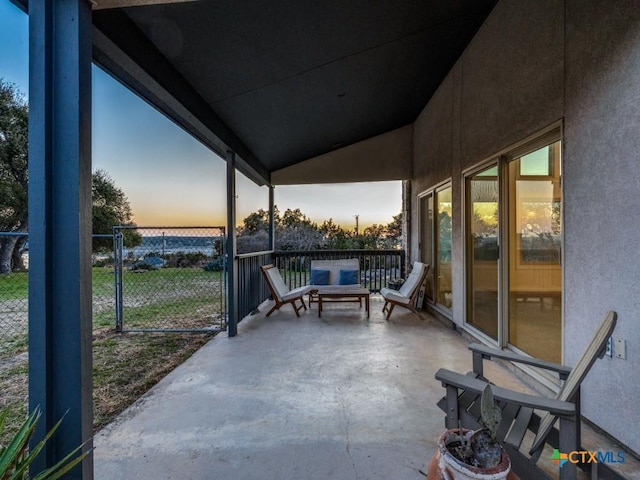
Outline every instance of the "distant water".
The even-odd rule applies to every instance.
[[[129,248],[123,248],[123,255],[128,256],[141,257],[150,253],[154,253],[160,255],[167,255],[179,253],[202,253],[206,255],[211,256],[219,254],[216,248],[220,248],[223,238],[219,236],[184,236],[166,235],[164,236],[144,236],[141,244],[135,247]]]

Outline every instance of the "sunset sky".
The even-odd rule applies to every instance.
[[[226,225],[226,197],[225,162],[139,98],[94,65],[93,70],[93,117],[92,134],[93,170],[104,169],[128,197],[138,225],[156,226],[173,226]],[[282,186],[275,187],[275,201],[281,211],[298,208],[313,220],[320,223],[329,218],[346,227],[354,227],[357,214],[361,229],[374,223],[389,223],[401,209],[401,181],[358,184]],[[26,95],[28,91],[28,17],[7,0],[0,0],[0,78],[15,84]],[[239,174],[237,187],[238,195],[238,223],[251,212],[268,206],[268,191],[266,187],[259,187]]]

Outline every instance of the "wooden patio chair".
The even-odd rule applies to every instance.
[[[580,385],[597,358],[605,355],[607,342],[615,327],[617,315],[610,310],[606,315],[591,341],[573,368],[476,344],[468,346],[473,352],[473,372],[464,375],[440,368],[435,376],[446,389],[446,396],[437,404],[446,414],[445,423],[447,428],[457,428],[459,423],[465,428],[474,429],[481,428],[480,407],[480,396],[487,382],[483,375],[483,360],[496,358],[533,366],[557,373],[564,382],[556,398],[545,398],[513,391],[494,386],[494,396],[503,412],[497,435],[510,456],[514,473],[524,479],[552,479],[549,475],[536,465],[545,443],[562,453],[581,450],[580,413]],[[586,463],[579,466],[584,470],[597,469],[596,478],[611,479],[621,478],[603,463]],[[560,469],[560,479],[576,479],[576,464],[567,461]],[[526,447],[523,441],[527,432],[536,436],[530,446]],[[553,427],[559,418],[559,428]],[[540,417],[536,411],[542,412]]]
[[[381,288],[380,293],[386,301],[382,311],[387,313],[386,319],[388,320],[393,310],[396,305],[407,308],[418,315],[415,305],[420,288],[424,281],[428,272],[429,265],[419,262],[414,262],[411,273],[407,279],[402,285],[399,290],[395,290],[387,288]]]
[[[260,267],[275,304],[266,315],[267,317],[282,306],[286,304],[291,304],[297,316],[300,317],[299,310],[303,308],[307,309],[303,296],[310,291],[311,286],[303,286],[291,289],[286,285],[280,274],[278,268],[273,265],[269,264]],[[302,303],[299,306],[295,303],[299,300]]]

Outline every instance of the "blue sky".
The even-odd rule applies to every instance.
[[[102,169],[108,172],[129,199],[136,223],[149,226],[160,225],[224,225],[226,221],[226,197],[225,162],[100,69],[93,66],[93,91],[92,160],[93,170]],[[316,222],[331,218],[337,223],[351,227],[355,225],[354,215],[358,214],[361,227],[376,223],[388,223],[401,209],[401,182],[379,182],[364,184],[277,186],[275,190],[275,201],[281,211],[290,208],[299,208]],[[28,91],[28,17],[7,0],[0,0],[0,78],[15,84],[26,95]],[[238,174],[238,222],[252,211],[268,207],[268,193],[266,187],[260,187]]]

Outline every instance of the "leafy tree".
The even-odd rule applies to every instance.
[[[28,105],[16,86],[0,79],[0,231],[15,232],[26,231],[28,218],[27,199],[28,176],[27,169],[28,141]],[[10,273],[12,269],[12,264],[17,262],[16,268],[22,267],[19,253],[27,237],[0,237],[0,274]]]
[[[317,224],[313,223],[299,208],[294,210],[288,209],[283,214],[280,226],[288,228],[303,228],[308,227],[312,229],[317,230],[318,229]]]
[[[114,226],[120,226],[135,227],[136,225],[132,220],[132,211],[128,199],[122,190],[116,186],[112,178],[103,170],[98,170],[92,174],[92,202],[93,234],[112,234]],[[133,229],[124,229],[124,245],[130,247],[138,245],[142,242],[142,236]],[[112,249],[112,240],[108,238],[93,238],[93,251],[108,251]]]
[[[333,222],[332,218],[328,219],[330,220],[326,220],[320,225],[319,230],[324,236],[329,238],[335,236],[339,235],[340,233],[345,232],[343,228]]]
[[[253,235],[260,231],[268,232],[269,226],[269,210],[260,209],[259,210],[248,215],[243,221],[243,225],[238,228],[238,235],[240,236]],[[274,215],[276,223],[279,223],[280,219],[280,215],[276,206],[274,209]]]
[[[275,245],[277,250],[308,250],[323,248],[323,236],[319,229],[317,224],[313,222],[304,214],[298,209],[293,210],[287,209],[282,216],[281,221],[276,224]]]
[[[386,226],[386,234],[388,238],[394,241],[398,244],[401,242],[402,238],[403,229],[402,224],[403,214],[399,213],[393,217],[393,221]]]
[[[324,244],[323,235],[312,225],[301,225],[296,227],[280,226],[276,228],[275,243],[276,250],[313,250],[323,248]]]
[[[329,219],[322,224],[319,228],[324,237],[325,243],[325,248],[330,249],[357,249],[358,247],[355,233],[351,230],[347,230],[334,223],[332,219]]]
[[[28,232],[28,104],[23,94],[19,92],[16,86],[0,79],[0,232]],[[113,225],[124,225],[133,226],[131,209],[127,198],[105,171],[96,171],[92,179],[94,233],[112,233]],[[7,274],[14,270],[23,268],[21,254],[27,238],[14,236],[8,237],[0,236],[0,274]],[[140,235],[131,229],[125,233],[125,245],[132,246],[139,244],[142,239]],[[109,239],[94,240],[94,250],[111,249],[113,242]]]
[[[388,248],[387,235],[387,227],[383,225],[374,224],[364,229],[362,236],[363,248],[370,249],[379,249]]]

